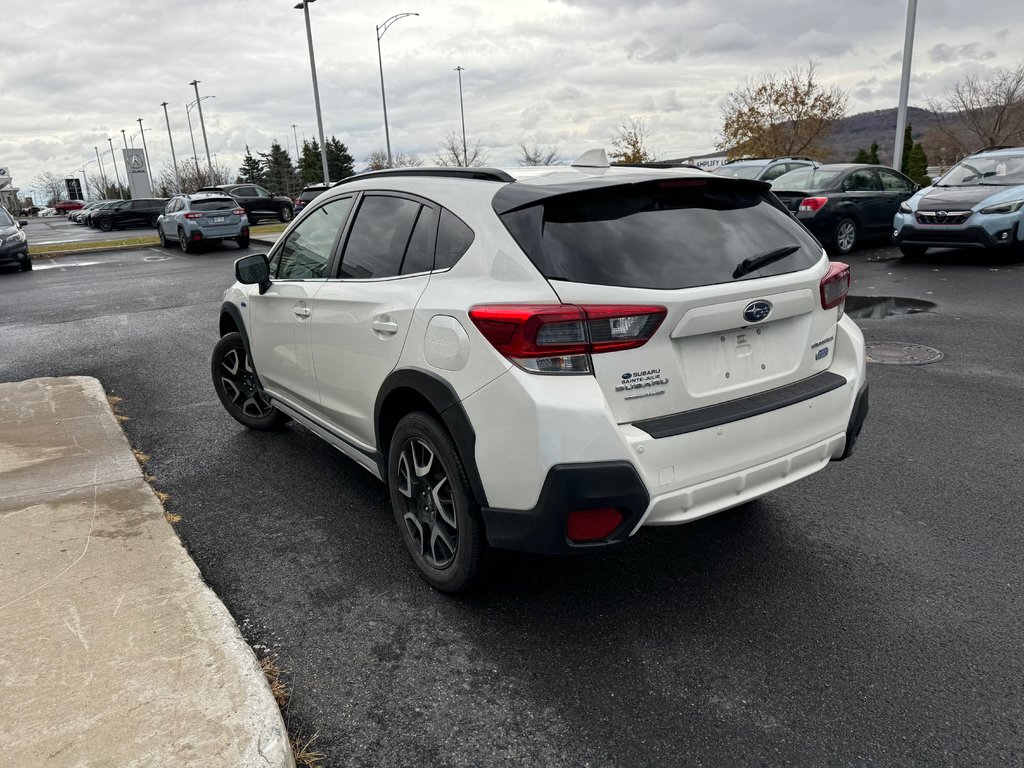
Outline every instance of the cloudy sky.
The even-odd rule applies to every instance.
[[[907,3],[903,0],[522,0],[507,3],[430,0],[318,0],[310,6],[325,132],[339,136],[359,163],[385,145],[375,27],[396,12],[419,12],[392,25],[381,41],[393,152],[416,153],[429,161],[447,132],[460,131],[457,65],[463,66],[466,129],[470,143],[479,140],[491,165],[514,165],[517,142],[557,144],[566,160],[593,146],[610,146],[615,127],[628,115],[645,117],[650,126],[650,145],[661,158],[710,151],[717,137],[722,98],[751,75],[814,60],[821,81],[849,90],[849,113],[896,106]],[[191,153],[185,105],[195,97],[189,82],[198,77],[203,104],[210,149],[220,163],[236,169],[247,146],[265,151],[273,138],[294,152],[293,123],[299,138],[316,136],[316,127],[304,24],[294,0],[36,0],[31,3],[3,0],[4,35],[0,48],[0,166],[7,166],[24,195],[41,172],[96,171],[95,147],[123,146],[121,128],[131,137],[142,117],[154,172],[171,158],[161,101],[169,102],[171,129],[179,159]],[[963,74],[1016,64],[1024,49],[1019,0],[920,0],[910,104],[940,95]],[[196,140],[202,157],[202,140],[196,124]],[[102,161],[112,176],[109,154]]]

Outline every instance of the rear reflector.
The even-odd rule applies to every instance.
[[[470,308],[470,318],[481,333],[498,351],[524,369],[539,373],[586,373],[590,371],[589,354],[637,348],[644,345],[659,327],[666,314],[665,307],[624,305],[563,305],[481,305]]]
[[[617,508],[600,508],[598,509],[571,511],[568,516],[567,523],[567,537],[572,541],[578,543],[603,540],[613,533],[623,521],[624,516]]]
[[[828,201],[828,197],[809,197],[804,199],[800,202],[798,210],[801,212],[818,212]]]
[[[850,286],[850,270],[848,265],[840,262],[831,262],[828,273],[821,279],[820,288],[821,305],[823,309],[839,308],[839,318],[843,315],[845,302]]]

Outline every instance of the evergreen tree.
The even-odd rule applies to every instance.
[[[853,161],[855,163],[861,163],[866,164],[871,162],[869,154],[862,148],[858,148],[857,153]]]
[[[287,151],[283,149],[278,142],[273,140],[268,153],[259,153],[263,163],[265,174],[265,184],[271,187],[271,191],[279,193],[290,197],[295,195],[301,187],[298,174]]]
[[[908,171],[910,155],[914,145],[912,134],[912,126],[908,123],[905,130],[903,145],[903,149],[900,168],[902,172],[909,175]]]
[[[258,184],[263,184],[265,181],[265,174],[262,164],[251,153],[247,144],[246,149],[242,165],[239,169],[239,179],[244,182]]]
[[[931,179],[927,174],[928,159],[921,143],[915,143],[909,154],[906,173],[914,182],[926,187],[931,184]]]
[[[300,181],[303,186],[315,183],[322,183],[323,179],[322,163],[319,144],[314,138],[308,141],[303,140],[298,166]]]
[[[335,136],[331,136],[326,142],[327,157],[329,174],[331,181],[338,181],[354,174],[354,160],[343,143],[338,140]]]

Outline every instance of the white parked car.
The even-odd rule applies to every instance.
[[[736,506],[814,473],[852,451],[868,407],[863,336],[843,311],[850,278],[848,266],[830,262],[821,247],[760,182],[711,176],[699,171],[609,166],[601,150],[589,152],[571,167],[496,169],[412,168],[364,174],[339,183],[310,203],[269,252],[236,261],[237,282],[225,294],[211,370],[217,393],[230,415],[249,428],[268,430],[293,418],[387,483],[399,531],[420,573],[436,588],[454,593],[469,587],[482,571],[489,547],[551,553],[600,549],[623,542],[644,526],[684,523]]]

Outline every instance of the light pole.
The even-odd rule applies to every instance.
[[[139,134],[141,134],[143,145],[144,155],[146,160],[147,172],[149,176],[150,182],[152,185],[153,179],[147,147],[144,132],[152,129],[143,128],[142,122],[143,120],[140,116],[137,120],[140,127]]]
[[[85,195],[85,199],[87,200],[89,196],[88,182],[86,173],[85,169],[87,165],[95,161],[91,159],[84,162],[79,170],[80,170],[83,178],[83,191]]]
[[[324,136],[320,103],[313,45],[308,4],[316,0],[302,0],[293,7],[302,10],[304,14],[311,70],[315,107],[320,145],[323,175],[325,185],[330,183],[326,146]]]
[[[299,149],[297,135],[297,125],[295,124],[290,125],[293,129],[293,134],[295,141],[296,163],[298,163],[299,157]]]
[[[901,81],[892,167],[898,171],[902,171],[902,158],[907,114],[907,107],[916,17],[917,0],[908,0],[907,16]]]
[[[182,188],[180,175],[176,160],[176,156],[173,143],[173,139],[169,122],[169,118],[167,108],[168,102],[164,101],[161,105],[163,107],[165,114],[165,119],[167,126],[169,140],[172,157],[172,162],[174,167],[174,171],[177,184],[177,192],[182,193]]]
[[[204,143],[205,150],[208,162],[208,165],[212,179],[213,171],[212,162],[209,148],[201,104],[201,99],[199,95],[198,86],[200,81],[194,80],[189,83],[195,88],[196,98]]]
[[[400,13],[389,18],[382,24],[376,26],[376,31],[381,87],[387,155],[388,167],[391,167],[392,160],[386,102],[380,40],[389,27],[399,19],[410,16],[418,16],[418,13]]]
[[[461,65],[455,68],[458,74],[460,103],[460,110],[462,127],[463,153],[464,166],[468,167],[468,158],[464,114],[463,97],[463,93],[461,76],[461,72],[465,70]]]
[[[202,187],[202,176],[199,163],[190,116],[190,110],[200,104],[201,100],[209,98],[215,98],[215,96],[205,96],[185,106],[186,107],[187,116],[191,141],[193,148],[193,155],[197,173],[197,184]],[[211,175],[212,177],[212,162],[210,165]]]
[[[108,143],[110,147],[110,152],[118,185],[118,197],[125,200],[124,195],[117,166],[116,159],[112,143],[112,139],[108,136]]]

